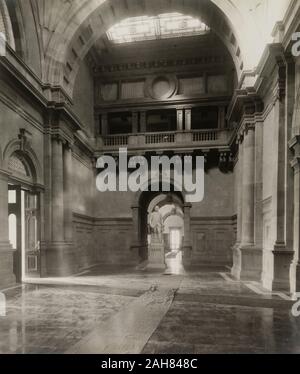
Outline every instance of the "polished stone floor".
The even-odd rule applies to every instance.
[[[293,317],[291,313],[293,302],[288,299],[288,295],[279,294],[273,295],[261,289],[259,284],[236,282],[225,272],[202,270],[197,272],[174,275],[128,269],[95,268],[76,277],[57,279],[29,280],[27,285],[4,291],[7,301],[6,316],[0,317],[0,353],[179,353],[300,353],[300,318]]]

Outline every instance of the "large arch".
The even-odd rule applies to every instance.
[[[45,77],[46,81],[52,84],[61,84],[72,97],[74,84],[80,64],[92,46],[111,26],[126,18],[143,15],[147,15],[171,12],[179,12],[199,17],[217,34],[227,47],[235,64],[237,75],[241,76],[242,71],[253,64],[251,54],[247,55],[248,38],[244,40],[243,33],[239,31],[242,24],[244,28],[247,22],[231,1],[222,1],[227,4],[221,8],[218,0],[204,0],[200,1],[194,0],[163,0],[159,1],[147,0],[142,1],[130,0],[92,0],[83,2],[79,8],[76,0],[66,10],[66,19],[59,21],[48,44],[46,52]],[[243,55],[246,55],[249,66],[245,66]]]

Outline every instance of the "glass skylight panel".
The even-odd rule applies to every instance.
[[[176,37],[198,35],[208,31],[208,27],[198,19],[180,14],[172,13],[174,14],[164,14],[159,16],[160,29],[161,37],[164,38]]]
[[[152,17],[146,17],[148,16],[130,18],[125,20],[111,28],[107,33],[109,40],[117,44],[127,43],[141,41],[162,39],[185,36],[200,35],[210,30],[205,24],[198,19],[178,13],[172,13],[170,14],[163,14]]]

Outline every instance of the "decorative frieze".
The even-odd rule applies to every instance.
[[[135,70],[146,70],[162,68],[178,67],[183,66],[201,65],[222,64],[227,63],[228,59],[224,56],[201,56],[201,57],[181,59],[172,60],[164,59],[149,61],[142,61],[132,62],[117,64],[97,66],[93,66],[93,70],[96,75],[106,73],[125,72]]]

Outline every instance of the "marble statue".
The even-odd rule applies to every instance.
[[[160,242],[162,242],[163,228],[164,230],[163,218],[160,212],[159,213],[159,208],[160,207],[156,206],[154,211],[150,214],[149,225],[150,223],[151,234],[151,238],[158,239],[159,239]]]

